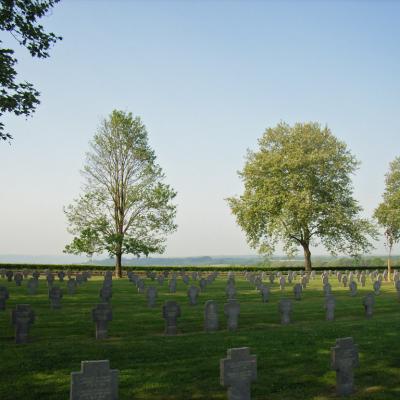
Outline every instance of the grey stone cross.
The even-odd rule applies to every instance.
[[[6,302],[9,298],[9,292],[6,286],[0,286],[0,310],[5,310],[6,304]]]
[[[107,303],[101,303],[96,306],[92,311],[92,318],[96,325],[96,339],[103,339],[107,338],[108,334],[107,326],[108,322],[112,320],[112,311],[111,306]]]
[[[28,334],[30,325],[34,323],[35,317],[34,312],[31,310],[30,305],[24,304],[18,304],[12,312],[12,323],[15,327],[15,341],[17,344],[26,343],[28,340]]]
[[[363,303],[365,311],[365,314],[366,318],[371,318],[373,314],[373,309],[375,302],[375,298],[373,293],[368,293],[363,299]]]
[[[238,325],[238,319],[240,312],[240,305],[237,301],[233,299],[229,299],[227,303],[224,306],[224,312],[227,318],[227,327],[229,331],[234,331],[237,329]]]
[[[181,316],[181,310],[179,304],[178,304],[174,301],[169,300],[165,302],[162,309],[163,317],[165,320],[165,334],[168,335],[176,335],[177,333],[177,318]]]
[[[118,379],[119,371],[110,369],[108,360],[101,360],[97,361],[81,361],[81,372],[71,372],[70,400],[118,400]]]
[[[354,344],[353,338],[348,337],[346,338],[340,338],[336,340],[336,345],[331,350],[331,363],[332,367],[336,372],[336,391],[338,395],[343,396],[350,395],[354,390],[354,374],[353,369],[359,365],[358,346]]]
[[[289,299],[281,299],[279,302],[279,311],[281,315],[281,324],[286,325],[286,324],[290,324],[291,320],[292,304],[291,300]]]
[[[222,386],[228,387],[228,400],[251,400],[251,388],[250,384],[256,380],[257,376],[257,361],[255,355],[250,355],[250,351],[248,347],[241,348],[235,348],[227,350],[227,359],[220,359],[220,382]]]

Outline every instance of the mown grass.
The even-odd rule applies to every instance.
[[[293,324],[281,327],[278,311],[278,301],[283,296],[293,298],[291,284],[281,293],[277,284],[273,285],[270,303],[262,303],[258,291],[237,272],[236,276],[237,298],[242,306],[238,332],[227,332],[223,308],[225,301],[226,274],[222,274],[200,296],[198,306],[189,306],[184,283],[180,279],[176,293],[168,293],[167,280],[162,287],[153,281],[159,292],[158,305],[154,310],[147,308],[146,300],[126,278],[114,281],[112,302],[113,320],[109,325],[109,339],[101,341],[94,340],[94,325],[91,319],[91,309],[99,302],[100,278],[94,278],[80,287],[74,296],[66,295],[66,283],[55,283],[65,289],[61,310],[51,310],[45,281],[41,279],[38,294],[34,296],[27,295],[26,280],[21,288],[0,278],[0,285],[8,286],[10,293],[6,311],[0,311],[0,400],[67,399],[69,395],[70,372],[80,370],[81,360],[110,359],[111,368],[120,369],[119,391],[121,399],[226,399],[226,391],[219,383],[219,360],[226,357],[227,348],[247,346],[257,355],[258,377],[252,388],[252,399],[325,400],[335,398],[335,374],[330,368],[330,349],[339,337],[352,336],[360,349],[360,365],[355,374],[357,390],[350,399],[390,400],[400,398],[400,304],[392,284],[383,282],[381,295],[376,297],[374,317],[369,320],[365,319],[362,304],[362,296],[373,289],[370,281],[365,288],[360,288],[356,297],[350,297],[347,288],[340,287],[333,276],[331,282],[337,301],[335,322],[326,322],[323,306],[324,301],[321,280],[317,277],[306,290],[301,301],[294,301]],[[15,345],[10,313],[15,304],[30,304],[36,313],[36,320],[30,331],[30,344]],[[179,320],[180,335],[173,337],[163,336],[164,322],[161,316],[161,306],[167,298],[178,301],[182,309],[182,316]],[[213,333],[203,333],[203,304],[211,298],[219,303],[220,331]]]

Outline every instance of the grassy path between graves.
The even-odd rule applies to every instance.
[[[65,289],[61,310],[50,310],[45,281],[41,279],[38,294],[34,296],[27,295],[26,280],[21,288],[0,278],[0,285],[7,286],[10,292],[6,311],[0,311],[0,400],[69,399],[70,372],[80,370],[80,360],[109,359],[111,367],[120,371],[119,392],[121,400],[136,399],[156,400],[189,399],[226,399],[226,391],[219,383],[219,360],[225,357],[227,348],[248,346],[258,359],[258,379],[252,386],[252,399],[326,400],[335,398],[335,374],[330,369],[330,349],[339,337],[353,336],[360,352],[360,365],[355,374],[357,392],[348,399],[396,400],[400,398],[400,304],[392,284],[383,282],[381,295],[376,297],[374,317],[368,321],[364,317],[361,297],[372,289],[372,283],[368,280],[366,289],[360,288],[355,298],[348,296],[348,288],[340,288],[335,277],[330,279],[337,301],[335,322],[326,322],[323,307],[324,300],[319,277],[312,281],[304,293],[301,301],[294,302],[293,323],[289,326],[280,326],[277,304],[282,295],[293,298],[291,284],[281,293],[276,283],[272,287],[271,302],[262,304],[258,292],[240,275],[236,274],[237,298],[241,306],[238,332],[228,333],[222,307],[225,302],[226,274],[222,275],[199,296],[199,306],[189,306],[184,283],[179,278],[176,294],[168,293],[167,280],[161,288],[155,281],[159,294],[156,309],[147,308],[145,295],[138,294],[133,284],[126,279],[114,281],[112,302],[113,320],[109,325],[109,339],[102,341],[94,340],[94,325],[91,319],[91,309],[99,302],[100,278],[93,278],[78,288],[75,296],[66,295],[66,283],[55,283]],[[10,314],[13,307],[18,304],[31,304],[36,314],[36,321],[30,332],[30,344],[14,345]],[[178,325],[182,333],[174,338],[163,336],[164,321],[161,317],[161,306],[166,299],[177,300],[183,311]],[[220,331],[210,334],[203,333],[203,304],[211,298],[219,303]]]

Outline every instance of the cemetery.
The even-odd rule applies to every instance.
[[[0,272],[0,371],[9,384],[0,386],[0,399],[229,399],[330,399],[345,396],[350,399],[398,399],[400,391],[400,351],[398,347],[398,332],[400,328],[399,275],[397,271],[389,276],[384,270],[328,271],[305,273],[301,271],[178,271],[124,271],[123,278],[115,279],[110,272],[69,271],[65,274],[44,271],[11,271],[18,279],[9,279],[11,270],[2,268]]]
[[[399,75],[400,1],[180,1],[124,1],[0,0],[0,184],[0,400],[400,400],[400,232]]]

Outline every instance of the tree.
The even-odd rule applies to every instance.
[[[388,272],[391,273],[391,255],[394,244],[400,242],[400,157],[397,157],[390,163],[388,172],[385,176],[385,190],[383,196],[383,202],[378,205],[374,212],[374,216],[377,220],[379,225],[384,229],[385,243],[388,249]]]
[[[32,57],[43,58],[49,57],[48,49],[58,40],[63,39],[53,33],[46,33],[42,25],[38,24],[38,19],[42,18],[60,0],[51,0],[47,1],[37,0],[0,0],[0,30],[9,32],[17,41],[21,45],[27,48]],[[27,117],[34,113],[36,106],[40,103],[39,98],[40,94],[31,83],[25,82],[17,83],[16,80],[17,73],[15,67],[17,60],[14,56],[14,50],[7,48],[3,48],[1,39],[0,41],[0,117],[7,113],[12,113],[18,116],[23,114]],[[11,134],[4,131],[4,123],[0,122],[0,140],[8,140],[12,138]]]
[[[239,224],[246,234],[248,242],[252,248],[258,248],[261,253],[271,254],[279,241],[283,242],[285,252],[289,255],[294,254],[300,245],[304,250],[305,270],[312,270],[310,246],[321,242],[334,256],[338,252],[345,252],[354,255],[368,250],[371,246],[368,237],[376,234],[374,226],[367,220],[360,217],[361,208],[353,197],[350,176],[358,166],[357,160],[347,149],[345,144],[334,137],[327,127],[323,128],[317,123],[297,123],[292,127],[282,122],[273,128],[269,128],[259,140],[259,152],[248,151],[245,166],[239,174],[244,183],[244,193],[239,197],[233,197],[226,199]]]
[[[69,224],[69,232],[75,236],[70,244],[65,247],[65,252],[76,254],[85,253],[90,256],[96,253],[107,252],[116,258],[115,275],[121,277],[121,262],[123,254],[143,255],[147,256],[151,253],[163,253],[166,234],[177,230],[174,221],[176,207],[172,202],[177,193],[169,186],[163,183],[164,175],[161,168],[157,165],[154,151],[149,147],[147,132],[139,117],[133,118],[132,114],[114,110],[107,119],[103,120],[90,145],[90,151],[86,155],[86,162],[82,172],[85,179],[83,194],[64,210]]]

